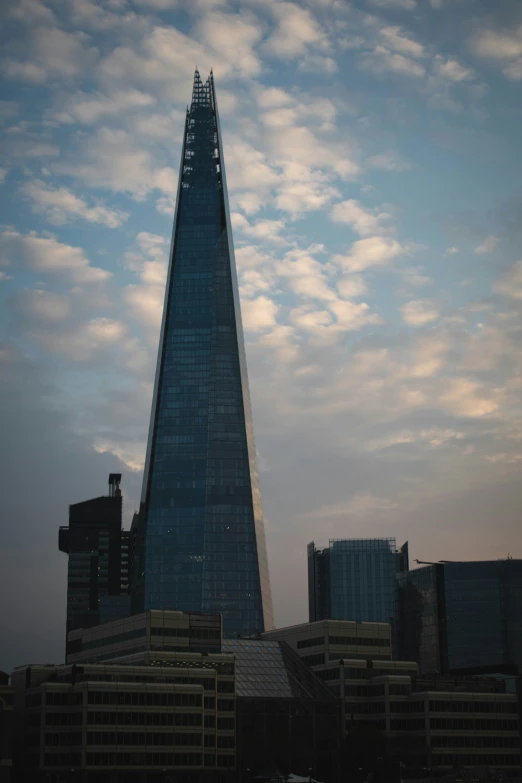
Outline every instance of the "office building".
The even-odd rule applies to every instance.
[[[372,756],[386,755],[387,779],[394,759],[408,769],[410,777],[429,777],[428,769],[441,773],[455,767],[473,767],[490,766],[512,775],[520,775],[520,727],[518,697],[506,689],[506,682],[498,678],[420,676],[418,664],[410,660],[391,660],[391,627],[384,624],[360,624],[338,621],[323,621],[278,629],[262,635],[263,639],[279,640],[292,647],[302,662],[307,664],[342,703],[342,725],[349,744],[351,735],[373,737]],[[363,632],[365,645],[353,645]],[[357,750],[356,746],[349,751],[346,764]],[[385,655],[376,655],[377,650],[385,650]]]
[[[393,623],[395,612],[395,574],[408,568],[408,546],[407,542],[397,551],[395,538],[376,539],[338,539],[330,540],[328,549],[318,550],[313,542],[308,545],[308,574],[309,622],[324,619],[352,620],[358,622],[382,622]]]
[[[461,670],[515,671],[522,672],[522,560],[507,559],[494,561],[446,562],[429,565],[397,575],[397,655],[418,661],[422,673],[447,672]]]
[[[506,692],[504,684],[496,679],[472,678],[423,678],[418,676],[415,662],[391,661],[387,663],[346,659],[313,669],[343,701],[346,735],[360,727],[374,727],[385,739],[392,754],[398,757],[408,768],[443,771],[456,767],[477,767],[490,766],[512,775],[520,775],[520,726],[518,700],[515,694]]]
[[[220,653],[222,634],[222,622],[220,614],[185,613],[176,611],[150,610],[147,612],[87,629],[82,629],[71,632],[69,638],[67,663],[74,664],[121,660],[133,655],[133,661],[138,660],[143,653],[161,651],[190,653],[201,652]]]
[[[342,773],[342,752],[344,744],[341,703],[319,678],[305,665],[291,648],[283,641],[259,639],[225,639],[222,650],[234,656],[236,676],[237,762],[238,781],[248,782],[278,778],[285,781],[291,772],[307,779],[311,778],[337,783],[345,779]]]
[[[13,747],[13,735],[12,731],[13,727],[14,709],[14,689],[9,683],[9,676],[0,670],[0,783],[11,783],[12,779]]]
[[[129,533],[122,530],[122,499],[120,487],[121,473],[109,475],[109,495],[70,505],[69,510],[69,525],[60,527],[59,534],[59,550],[68,554],[67,609],[66,634],[75,629],[92,627],[104,620],[128,615],[130,611],[128,572]]]
[[[389,623],[359,623],[347,621],[323,620],[273,630],[262,634],[262,638],[283,641],[296,653],[305,664],[313,667],[344,658],[357,659],[370,659],[388,661],[392,659],[392,648],[391,629]]]
[[[139,783],[174,780],[189,783],[227,783],[264,776],[269,769],[308,775],[311,768],[318,777],[338,783],[343,740],[341,702],[285,642],[276,640],[221,639],[221,616],[185,614],[173,611],[150,610],[143,615],[70,634],[75,662],[60,666],[22,666],[14,670],[12,679],[16,694],[16,757],[19,782],[74,783]]]
[[[12,675],[16,711],[15,756],[19,783],[99,783],[142,783],[146,781],[170,781],[196,783],[211,780],[217,783],[227,783],[235,779],[235,692],[234,659],[230,654],[203,655],[199,653],[164,653],[162,660],[149,665],[116,663],[54,666],[29,666],[17,668]]]
[[[143,485],[142,500],[136,534],[137,565],[133,588],[133,612],[157,608],[222,613],[225,635],[247,634],[274,627],[244,346],[224,166],[222,142],[212,73],[204,84],[196,70],[191,104],[187,112],[174,226]]]

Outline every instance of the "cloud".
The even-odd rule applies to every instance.
[[[351,199],[346,201],[335,204],[330,214],[333,221],[351,225],[355,233],[359,234],[359,236],[369,236],[383,230],[384,225],[391,219],[391,215],[386,212],[375,210],[372,211],[364,208],[359,201]]]
[[[33,234],[23,235],[13,230],[5,230],[0,235],[0,250],[2,257],[9,262],[20,261],[39,273],[45,273],[67,275],[72,282],[79,284],[88,284],[106,281],[112,274],[104,269],[91,266],[82,249],[61,243],[53,237],[44,237]]]
[[[341,278],[338,282],[337,285],[338,290],[342,297],[349,299],[352,298],[356,298],[365,295],[368,289],[364,280],[361,275],[352,274]]]
[[[369,268],[386,265],[399,256],[407,252],[407,248],[401,245],[398,241],[380,236],[374,236],[356,241],[352,246],[351,251],[346,255],[335,255],[333,259],[336,263],[340,264],[345,271],[352,272],[359,272]]]
[[[411,300],[400,308],[404,322],[408,325],[413,326],[423,326],[435,320],[439,317],[439,313],[433,302],[426,300]]]
[[[441,55],[436,55],[433,60],[433,71],[435,75],[439,77],[454,83],[458,83],[472,79],[475,75],[472,69],[462,66],[456,59],[442,57]]]
[[[273,169],[269,164],[265,154],[240,138],[231,137],[226,152],[226,161],[227,183],[235,198],[239,199],[253,190],[261,204],[267,198],[269,193],[276,187],[280,179],[280,174]],[[255,188],[252,187],[255,182]]]
[[[455,378],[446,383],[446,387],[439,399],[441,406],[449,411],[455,416],[472,417],[480,417],[496,412],[499,406],[498,402],[489,395],[481,393],[480,385],[471,379],[467,378]]]
[[[379,29],[379,34],[386,47],[409,57],[418,58],[422,58],[425,54],[424,47],[419,43],[406,35],[400,27],[396,26],[386,26]]]
[[[236,223],[236,227],[246,234],[257,239],[280,244],[287,244],[287,240],[279,234],[285,227],[285,222],[282,220],[260,220],[251,226],[244,218],[240,225]]]
[[[148,330],[148,343],[156,347],[163,310],[168,261],[167,253],[169,245],[166,237],[148,232],[141,232],[136,237],[135,246],[125,253],[125,263],[127,268],[133,271],[138,275],[140,283],[127,285],[123,291],[122,297],[127,305],[130,318],[145,326]]]
[[[276,317],[279,307],[273,300],[265,296],[259,296],[252,300],[247,299],[243,300],[241,307],[243,324],[246,330],[254,332],[266,330],[276,326]]]
[[[391,510],[397,508],[397,503],[385,498],[369,493],[358,493],[349,500],[337,505],[332,505],[322,506],[312,511],[301,514],[301,518],[326,519],[337,518],[348,519],[352,518],[362,519],[373,518],[382,514],[386,514]]]
[[[410,168],[410,164],[399,154],[395,152],[388,152],[371,155],[365,162],[372,168],[385,171],[396,172],[400,172],[408,170]]]
[[[339,196],[339,190],[328,182],[328,177],[319,170],[307,167],[299,163],[292,162],[283,164],[283,175],[278,185],[275,203],[277,208],[293,216],[297,216],[305,212],[320,210],[330,203],[334,198]]]
[[[83,363],[90,362],[95,358],[99,359],[102,354],[109,349],[120,344],[123,340],[127,333],[127,328],[124,323],[105,317],[101,317],[78,323],[66,330],[40,330],[34,334],[34,339],[50,352],[62,356],[75,363]]]
[[[290,126],[271,130],[269,134],[268,145],[275,162],[280,165],[284,165],[290,162],[300,164],[307,169],[325,169],[344,179],[352,179],[359,173],[359,167],[354,158],[354,148],[348,141],[336,141],[326,144],[316,136],[311,129],[305,126]]]
[[[30,46],[28,50],[30,59],[19,60],[8,58],[3,62],[3,68],[7,77],[35,83],[42,84],[51,79],[71,79],[93,66],[97,58],[97,49],[88,45],[86,36],[78,33],[68,33],[57,27],[39,27],[33,32]]]
[[[361,54],[359,58],[359,66],[364,70],[369,71],[378,76],[385,76],[391,74],[397,74],[415,78],[423,78],[426,73],[425,67],[420,63],[411,58],[399,53],[391,51],[383,46],[379,45],[374,48],[372,52]]]
[[[155,97],[136,89],[116,89],[107,95],[99,94],[87,94],[79,93],[70,98],[61,111],[56,114],[56,119],[62,122],[79,122],[89,124],[95,124],[103,117],[116,115],[120,117],[122,113],[140,110],[152,106],[156,101]]]
[[[258,18],[250,14],[238,15],[214,11],[203,16],[196,26],[195,32],[198,41],[201,41],[220,54],[224,60],[233,60],[234,66],[243,76],[250,77],[258,76],[262,69],[262,64],[254,49],[262,35],[262,27]]]
[[[494,283],[493,288],[494,292],[499,293],[516,300],[522,300],[522,260],[515,263],[499,280]]]
[[[510,80],[517,81],[522,79],[522,24],[512,29],[497,30],[484,28],[473,34],[469,41],[472,52],[479,57],[495,61],[501,64],[504,75]]]
[[[74,218],[82,218],[89,222],[101,224],[111,228],[115,228],[121,225],[127,219],[128,214],[119,210],[114,210],[102,205],[91,207],[82,199],[63,186],[55,188],[49,187],[43,181],[35,180],[22,186],[21,192],[32,201],[32,208],[34,212],[44,215],[49,222],[58,225],[63,224]]]
[[[334,59],[326,56],[309,54],[300,59],[298,69],[302,71],[324,73],[332,74],[338,71],[338,66]]]
[[[265,109],[277,108],[294,103],[294,99],[284,90],[278,87],[270,87],[256,86],[254,94],[257,102],[260,108]]]
[[[53,292],[39,289],[27,290],[17,293],[12,301],[18,312],[31,321],[35,322],[52,323],[59,323],[66,320],[70,317],[72,310],[71,301],[66,297]]]
[[[265,49],[271,54],[282,59],[291,59],[305,54],[309,47],[316,47],[320,49],[328,49],[328,42],[325,34],[318,23],[309,10],[293,3],[277,1],[271,8],[278,19],[278,24],[275,30],[265,43]]]
[[[478,255],[482,255],[491,253],[497,246],[501,240],[498,237],[491,235],[479,245],[475,247],[474,252]]]
[[[417,6],[416,0],[368,0],[369,4],[377,8],[387,9],[408,10],[414,10]]]
[[[152,191],[157,190],[171,198],[175,196],[177,185],[177,172],[171,167],[158,165],[154,156],[148,149],[136,145],[134,140],[128,132],[120,129],[116,130],[101,128],[86,140],[73,159],[72,154],[69,161],[55,164],[56,171],[82,180],[92,187],[109,189],[116,192],[130,193],[135,199],[142,200]]]

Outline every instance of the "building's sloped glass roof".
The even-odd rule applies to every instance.
[[[278,641],[270,641],[234,639],[223,640],[222,651],[235,654],[236,662],[236,694],[240,696],[261,697],[284,697],[291,698],[293,695],[280,646]]]
[[[232,653],[235,657],[236,675],[236,693],[238,697],[277,698],[311,698],[331,700],[334,695],[285,643],[273,640],[237,639],[224,639],[222,646],[222,652]]]

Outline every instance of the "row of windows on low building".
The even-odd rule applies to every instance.
[[[325,645],[330,644],[356,646],[374,646],[389,647],[391,643],[388,637],[383,638],[375,637],[352,637],[332,635],[326,635],[297,641],[297,649],[304,649],[313,646]]]
[[[87,767],[118,767],[139,766],[143,767],[156,766],[170,767],[174,766],[183,767],[192,767],[203,766],[203,757],[201,753],[142,753],[104,752],[94,753],[88,752],[86,756]],[[55,753],[44,754],[44,767],[81,767],[81,753]],[[223,768],[233,768],[235,764],[235,756],[230,754],[205,754],[204,759],[205,766],[211,767],[216,766]],[[35,766],[39,766],[37,760]]]
[[[147,712],[121,711],[102,711],[98,712],[87,712],[87,725],[145,726],[149,727],[166,726],[203,726],[207,728],[216,728],[216,715],[202,715],[202,713]],[[232,717],[217,717],[217,726],[218,730],[234,730],[236,720]],[[67,719],[70,715],[65,714],[59,714],[61,718]],[[77,717],[82,717],[80,712]],[[56,725],[61,725],[58,721]]]
[[[431,735],[431,748],[438,748],[445,747],[460,748],[515,748],[520,750],[520,738],[518,734],[511,736],[458,736],[453,734],[441,736]]]
[[[429,712],[457,712],[508,713],[517,714],[517,706],[515,702],[494,701],[490,702],[473,702],[433,701],[429,700]],[[425,713],[425,701],[403,701],[399,702],[391,701],[389,703],[381,702],[362,703],[358,702],[347,703],[346,709],[355,714],[383,714],[387,712],[394,713]]]
[[[432,757],[432,766],[465,766],[476,767],[477,765],[484,766],[502,767],[510,766],[519,767],[519,757],[518,753],[507,754],[489,753],[480,754],[479,757],[476,752],[471,754],[462,753],[446,754],[437,754]]]

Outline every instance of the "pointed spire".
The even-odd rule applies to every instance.
[[[210,96],[211,88],[212,72],[205,83],[203,84],[198,68],[196,66],[194,77],[192,100],[192,106],[205,104],[207,105],[212,102]]]

